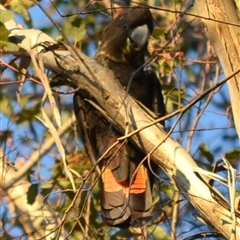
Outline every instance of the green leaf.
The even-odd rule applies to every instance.
[[[48,182],[41,184],[41,189],[45,189],[44,190],[48,189],[52,189],[54,185],[53,181],[48,181]]]
[[[1,22],[0,23],[0,41],[4,41],[8,42],[8,31],[4,24]]]
[[[27,194],[27,202],[28,204],[32,204],[34,203],[36,198],[38,194],[38,184],[32,184],[29,188]]]
[[[171,112],[184,106],[183,101],[184,103],[184,99],[188,96],[185,93],[185,89],[182,88],[178,89],[172,84],[168,84],[170,85],[162,85],[162,89],[164,93],[165,103],[167,112]]]
[[[77,42],[81,41],[86,34],[86,29],[85,24],[82,18],[74,16],[70,16],[67,21],[64,23],[63,27],[63,31],[66,35],[66,36],[70,37],[76,42]]]
[[[56,40],[59,44],[60,43],[63,41],[63,36],[59,35],[61,36],[56,37],[55,41]]]
[[[164,28],[158,27],[160,28],[155,28],[152,34],[151,34],[154,38],[159,39],[159,38],[164,36],[165,34],[166,29]]]
[[[148,228],[148,233],[149,233],[155,238],[153,239],[164,240],[169,239],[169,235],[167,234],[166,230],[165,230],[160,226],[153,225]]]
[[[16,44],[4,41],[1,41],[0,39],[0,48],[7,52],[16,52],[20,49],[19,48]]]
[[[18,13],[23,16],[26,21],[30,21],[30,16],[27,9],[33,6],[34,4],[34,2],[30,0],[11,0],[10,2],[10,6],[12,10]]]
[[[71,182],[68,180],[58,180],[58,182],[57,182],[59,186],[63,189],[66,189],[71,188]]]
[[[16,123],[19,124],[27,122],[31,122],[31,121],[36,119],[35,116],[36,114],[37,116],[40,112],[40,107],[41,107],[39,103],[38,105],[32,106],[34,107],[27,108],[23,108],[21,112],[20,112],[18,117],[16,119]]]
[[[233,149],[229,151],[225,154],[225,159],[226,157],[229,161],[233,160],[237,160],[240,159],[240,149]]]
[[[11,116],[13,112],[13,108],[11,102],[11,96],[10,96],[7,94],[1,94],[0,97],[1,106],[1,110],[2,114],[8,116],[6,117],[11,117]]]
[[[158,59],[158,64],[160,68],[160,72],[162,76],[164,76],[168,74],[169,73],[173,72],[173,70],[172,63],[169,62],[173,60],[170,60],[160,59],[159,61]]]
[[[4,22],[0,22],[0,48],[4,50],[5,51],[9,51],[13,52],[14,51],[18,51],[19,49],[19,48],[16,44],[9,42],[8,31],[4,24],[2,23]],[[0,13],[1,15],[1,11]]]
[[[211,163],[215,160],[214,159],[213,155],[209,150],[208,146],[204,143],[201,143],[199,146],[200,153]]]
[[[160,191],[165,193],[169,198],[172,198],[174,195],[175,190],[173,185],[171,183],[169,184],[162,184],[160,187]]]
[[[236,197],[240,197],[240,189],[239,189],[237,191],[236,189],[235,195],[236,193]]]
[[[5,10],[0,9],[0,19],[2,23],[4,23],[13,19],[14,17],[14,16],[13,12]]]

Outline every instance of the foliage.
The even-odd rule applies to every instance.
[[[51,105],[44,97],[44,88],[33,66],[22,59],[13,57],[9,52],[18,51],[18,46],[10,41],[4,23],[14,17],[29,27],[39,29],[53,37],[63,39],[67,36],[71,44],[87,55],[92,56],[96,50],[103,29],[111,18],[111,9],[106,9],[106,1],[67,1],[57,0],[53,3],[43,0],[39,3],[46,10],[43,14],[38,6],[30,1],[18,1],[11,0],[4,3],[10,12],[3,13],[0,24],[0,46],[2,50],[1,69],[1,93],[0,98],[1,118],[0,141],[5,163],[15,165],[15,168],[21,170],[21,166],[37,155],[38,164],[24,175],[29,183],[27,190],[26,198],[29,204],[33,204],[41,196],[41,204],[48,207],[56,213],[56,217],[59,224],[55,231],[71,239],[129,239],[137,234],[125,229],[121,230],[107,227],[101,220],[100,213],[99,188],[97,182],[98,176],[91,163],[87,158],[81,143],[76,133],[76,124],[73,117],[72,104],[72,89],[65,87],[53,89],[53,94],[60,111],[62,123],[66,125],[66,129],[61,135],[61,142],[64,147],[69,168],[74,171],[73,178],[77,191],[73,191],[72,183],[69,179],[59,150],[54,143],[45,148],[52,138],[49,130],[37,119],[42,118],[42,108],[57,129],[57,125],[54,120]],[[156,56],[154,62],[159,74],[163,88],[168,113],[174,112],[194,99],[224,76],[215,53],[205,35],[203,27],[194,7],[190,8],[181,1],[166,1],[150,0],[146,2],[152,7],[156,26],[149,45],[150,52]],[[227,87],[223,86],[202,99],[185,113],[173,130],[172,137],[182,144],[197,162],[201,168],[212,171],[214,163],[223,156],[230,161],[234,168],[239,169],[240,151],[239,141],[233,123]],[[176,239],[190,236],[199,232],[210,231],[210,226],[206,226],[191,215],[195,212],[190,204],[183,199],[167,176],[161,173],[159,182],[154,192],[154,210],[153,219],[148,230],[149,239],[168,239],[175,229]],[[30,231],[22,219],[19,207],[14,206],[14,200],[9,197],[8,191],[0,193],[4,199],[1,204],[2,237],[18,238],[22,235],[25,240],[38,228]],[[167,131],[176,123],[177,117],[168,118],[166,126]],[[51,72],[46,72],[50,80],[55,75]],[[171,225],[173,220],[178,222],[174,230]],[[55,25],[49,22],[48,15],[54,20]],[[226,196],[226,189],[220,188]],[[187,9],[186,15],[180,13]]]

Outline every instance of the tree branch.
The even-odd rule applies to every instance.
[[[234,0],[230,0],[226,1],[222,0],[199,0],[195,2],[197,7],[199,14],[207,18],[215,19],[216,21],[203,20],[205,24],[208,37],[220,61],[226,76],[230,74],[234,71],[239,67],[240,57],[240,28],[236,26],[229,24],[224,24],[217,21],[219,20],[231,23],[239,24],[240,18],[238,10],[235,4]],[[228,86],[236,130],[240,139],[240,110],[239,106],[240,98],[240,74],[238,74],[228,82]]]
[[[231,214],[228,207],[224,207],[213,197],[206,180],[202,181],[198,176],[198,167],[189,154],[175,141],[169,137],[158,123],[153,126],[146,128],[132,136],[131,140],[147,154],[156,148],[151,157],[166,173],[176,184],[179,190],[201,214],[204,219],[227,238],[231,235],[231,225],[232,221]],[[126,96],[126,93],[110,70],[105,68],[100,65],[93,59],[81,54],[81,58],[84,60],[84,64],[77,59],[72,57],[68,51],[61,51],[55,50],[54,53],[50,51],[42,53],[42,57],[45,67],[61,75],[66,84],[73,85],[82,89],[90,93],[99,106],[104,110],[107,116],[122,133],[124,133],[125,127],[125,117],[127,113],[130,132],[151,123],[154,119],[130,96]],[[17,37],[21,36],[25,42],[30,45],[27,46],[20,43],[26,55],[34,45],[47,41],[52,43],[56,42],[37,30],[12,29],[8,26],[11,31],[11,36]],[[44,48],[40,45],[35,48],[36,52],[36,58],[38,58],[40,53]],[[238,216],[237,220],[236,235],[240,236],[240,220]],[[85,66],[85,63],[94,75],[94,79]],[[100,91],[98,82],[99,82],[105,91]]]

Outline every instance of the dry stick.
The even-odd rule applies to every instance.
[[[23,177],[26,173],[28,171],[33,167],[36,165],[40,158],[42,156],[53,146],[55,142],[53,138],[51,138],[46,141],[43,144],[40,148],[32,153],[28,160],[21,169],[18,170],[13,178],[3,186],[3,190],[5,191],[13,186],[15,182],[16,182]],[[72,120],[73,119],[69,119],[69,120],[65,122],[63,126],[58,130],[58,134],[59,136],[63,135],[66,130],[71,126]]]
[[[138,167],[135,171],[133,175],[133,177],[140,166],[148,157],[149,160],[150,155],[168,138],[185,112],[196,103],[223,84],[234,76],[240,72],[240,68],[239,68],[226,78],[219,82],[214,86],[210,88],[200,95],[194,100],[181,109],[178,110],[164,117],[158,119],[132,132],[127,135],[118,138],[118,141],[117,141],[105,151],[105,153],[100,157],[96,163],[96,165],[100,162],[105,155],[119,143],[119,141],[125,140],[130,137],[146,128],[151,126],[162,121],[179,114],[178,118],[175,123],[170,130],[163,141],[162,141],[150,152],[147,155],[140,163]],[[153,174],[157,177],[158,177],[152,170],[150,166],[149,164],[149,166]],[[130,185],[132,181],[132,179],[131,178]]]
[[[76,50],[76,49],[72,47],[70,41],[69,43],[68,39],[58,26],[52,19],[48,14],[42,7],[38,2],[34,1],[39,7],[46,15],[49,19],[54,25],[63,35],[65,39],[68,43],[71,49],[74,53],[73,56],[76,55],[77,55],[78,58],[83,64],[89,72],[95,81],[99,86],[100,90],[102,90],[102,93],[107,94],[105,90],[102,87],[101,83],[97,80],[95,76],[92,72],[90,68],[88,66],[83,60],[80,55]],[[113,147],[108,149],[107,149],[105,153],[99,158],[95,165],[93,169],[97,166],[97,165],[102,159]],[[73,199],[72,203],[67,210],[71,211],[70,210],[73,206],[76,200],[74,197],[75,201]],[[119,141],[113,145],[116,146]],[[82,212],[82,210],[80,213],[81,216]],[[123,145],[124,143],[126,141],[123,141]],[[67,214],[63,217],[65,218]],[[60,223],[59,226],[62,226]],[[117,153],[118,149],[116,152]],[[62,220],[61,223],[63,222]],[[76,195],[78,195],[77,193]]]
[[[236,74],[239,72],[240,72],[240,68],[239,68],[235,71],[228,77],[219,82],[214,86],[207,90],[193,101],[181,109],[178,110],[173,113],[161,118],[134,131],[126,136],[125,136],[118,138],[118,140],[122,140],[126,138],[130,137],[144,129],[153,125],[159,122],[169,118],[176,115],[178,113],[180,114],[174,124],[169,131],[164,139],[152,150],[148,153],[146,157],[142,160],[140,164],[141,164],[146,160],[147,156],[149,161],[150,159],[150,157],[153,152],[168,138],[173,131],[177,124],[180,120],[184,113],[192,106],[208,94],[215,90],[216,89],[224,83],[230,79]],[[150,169],[155,176],[157,177],[155,173],[152,170],[150,164],[149,165]],[[139,167],[138,167],[134,173],[135,174]]]
[[[97,165],[107,153],[109,151],[107,150],[104,154],[96,163],[91,170],[90,170],[85,178],[86,179],[83,179],[82,183],[79,187],[79,188],[76,193],[73,200],[72,201],[70,205],[65,212],[63,217],[61,221],[57,227],[52,230],[52,232],[56,231],[57,229],[62,227],[62,225],[71,209],[73,208],[75,203],[79,196],[83,186],[89,177],[93,172],[95,169]],[[86,199],[90,197],[90,194],[92,189],[95,185],[99,179],[100,177],[100,175],[99,175],[94,182],[91,188],[88,189],[89,192],[88,193],[85,198],[83,205],[84,206],[86,202]],[[81,216],[83,212],[83,207],[82,209],[78,215],[78,217],[82,217]],[[114,143],[116,144],[113,144],[114,146],[117,145],[118,142]]]
[[[177,224],[178,220],[179,204],[174,204],[172,214],[172,219],[171,223],[169,223],[171,230],[171,240],[176,240]],[[178,32],[182,22],[184,18],[184,13],[193,5],[189,4],[187,8],[186,7],[183,14],[175,14],[175,23],[173,23],[173,26],[170,33],[171,33],[171,39],[173,39],[176,35],[177,31]],[[174,196],[174,202],[176,202],[177,203],[180,197],[180,193],[177,191],[175,191]],[[178,106],[181,106],[180,82],[179,81],[178,92],[179,92],[178,97]],[[182,59],[180,56],[180,66],[182,63]],[[180,143],[181,141],[181,134],[179,135],[180,137]],[[174,124],[176,127],[177,122]],[[170,130],[172,130],[171,133],[173,132],[173,129]],[[180,128],[181,130],[181,126],[180,124]],[[149,159],[150,161],[150,157],[149,155]],[[175,188],[177,187],[175,186],[174,186]],[[174,43],[175,45],[175,40]],[[180,121],[180,118],[179,119]]]
[[[102,86],[101,82],[95,77],[95,75],[89,67],[85,62],[79,53],[79,51],[71,45],[71,43],[68,39],[64,32],[62,30],[55,22],[52,18],[39,3],[35,0],[33,0],[35,4],[39,7],[52,23],[56,28],[62,35],[65,41],[66,41],[68,45],[67,47],[64,43],[65,46],[75,59],[77,57],[78,60],[80,61],[90,74],[93,79],[98,85],[99,89],[100,89],[102,94],[106,96],[110,94],[106,92],[106,91]]]
[[[95,169],[97,165],[102,159],[112,148],[110,150],[110,148],[105,151],[105,152],[98,160],[91,170],[89,172],[87,176],[83,179],[82,183],[76,193],[70,205],[66,210],[63,216],[61,222],[47,235],[49,235],[53,232],[55,232],[59,227],[59,235],[60,235],[63,224],[66,219],[67,216],[70,212],[78,198],[85,183],[89,177],[93,172]],[[84,207],[86,203],[88,198],[90,198],[91,191],[98,181],[100,177],[100,174],[93,183],[92,186],[92,187],[87,190],[88,192],[83,203],[83,205]],[[82,208],[78,215],[78,219],[79,218],[82,216],[83,210],[85,208]],[[114,145],[113,143],[113,147],[119,143],[119,141],[117,141]],[[126,140],[124,140],[122,144],[124,144]],[[118,150],[117,148],[117,150],[116,153]]]
[[[120,137],[116,140],[120,140],[119,141],[130,137],[137,133],[138,133],[143,130],[158,123],[162,121],[170,118],[177,115],[178,114],[183,114],[191,107],[206,96],[211,92],[213,91],[222,85],[233,77],[240,72],[240,68],[239,68],[236,70],[231,74],[227,77],[217,83],[212,87],[208,89],[194,100],[188,104],[184,107],[176,111],[158,119],[134,131],[133,131],[125,136]]]
[[[1,65],[5,66],[6,70],[8,68],[15,72],[16,73],[20,74],[19,69],[15,68],[11,65],[11,62],[15,62],[13,60],[15,60],[18,58],[15,58],[9,63],[4,62],[3,59],[0,59],[0,65]],[[24,74],[25,73],[21,73],[22,74],[26,76],[26,78],[30,78],[28,79],[35,83],[42,86],[43,84],[36,79],[34,79],[33,75],[32,75],[28,73]],[[9,81],[5,82],[1,81],[0,83],[0,87],[1,85],[10,84],[17,84],[22,82],[22,80],[18,80],[17,82],[17,80],[13,82]],[[2,71],[3,73],[3,70]]]
[[[240,27],[240,24],[229,22],[221,20],[212,19],[212,18],[199,15],[191,13],[185,12],[187,11],[172,10],[168,8],[164,8],[152,6],[147,5],[143,3],[136,2],[132,0],[131,2],[134,3],[139,4],[137,5],[147,7],[151,9],[158,10],[166,12],[174,13],[178,13],[182,15],[184,14],[185,15],[203,19],[207,20],[221,23],[238,27]],[[51,2],[55,9],[61,17],[68,17],[79,14],[79,13],[68,14],[66,15],[62,15],[51,0],[48,0]],[[107,10],[115,9],[119,9],[120,7],[115,7],[109,8],[108,7],[106,8],[97,9],[98,12],[104,12]],[[81,12],[82,15],[84,15],[97,12],[95,8],[94,10],[90,10],[86,12]],[[131,8],[129,7],[121,7],[122,8]],[[34,2],[37,4],[35,1]]]
[[[198,123],[201,116],[207,107],[211,100],[214,93],[213,91],[208,97],[204,106],[200,111],[195,118],[192,128],[194,130],[196,127]],[[191,148],[191,142],[195,132],[193,131],[191,132],[190,132],[187,143],[187,151],[189,152]],[[219,74],[219,68],[217,67],[216,75],[216,79],[218,78]]]
[[[179,113],[180,114],[177,119],[173,126],[172,126],[170,130],[166,136],[163,141],[162,141],[150,152],[147,155],[139,164],[135,171],[134,171],[132,179],[131,177],[130,185],[132,184],[133,178],[138,170],[141,164],[147,159],[150,161],[150,157],[153,152],[168,138],[173,131],[177,124],[180,120],[184,113],[192,106],[199,101],[208,94],[215,90],[216,89],[224,83],[230,79],[236,74],[239,72],[240,72],[240,68],[239,68],[235,71],[234,71],[231,75],[219,82],[214,86],[207,90],[202,94],[190,103],[183,108],[178,110],[173,113],[159,119],[136,130],[125,136],[118,138],[118,140],[122,140],[130,137],[144,129],[153,125],[161,121],[169,118],[178,114]],[[157,177],[158,179],[158,177],[153,171],[151,168],[151,166],[149,162],[149,167],[153,175]],[[111,148],[114,146],[112,145],[110,148]]]
[[[70,47],[68,47],[68,49],[72,54],[73,56],[77,56],[77,57],[82,63],[86,68],[93,78],[94,80],[98,85],[103,94],[107,94],[105,90],[103,88],[101,84],[95,76],[91,70],[81,57],[80,55],[75,48],[72,47],[71,44],[68,39],[59,27],[53,20],[51,17],[38,2],[34,0],[35,4],[42,10],[52,23],[62,34],[65,40],[66,40]],[[79,195],[83,184],[81,186],[75,195],[73,200],[71,204],[65,212],[65,213],[61,221],[57,227],[52,230],[52,232],[56,231],[59,228],[60,233],[64,221],[71,209],[73,208],[76,201]],[[94,169],[93,167],[92,171],[90,171],[91,173]],[[84,183],[85,181],[82,182]],[[97,163],[96,164],[97,166]]]
[[[90,196],[87,200],[86,207],[85,222],[85,228],[84,233],[86,238],[89,239],[89,230],[90,210],[91,199]],[[94,175],[92,175],[91,181],[92,183],[94,179]],[[84,205],[81,207],[84,208]]]
[[[176,126],[177,124],[180,120],[183,114],[180,114],[178,117],[178,118],[166,136],[156,147],[143,158],[136,169],[133,174],[133,176],[130,180],[129,186],[130,184],[131,186],[134,177],[136,174],[141,165],[147,160],[148,161],[148,165],[150,170],[154,176],[158,179],[159,179],[159,176],[155,173],[151,167],[150,160],[151,154],[166,140],[170,135]]]
[[[203,19],[211,21],[225,24],[233,26],[240,27],[240,24],[235,23],[221,20],[214,19],[212,18],[199,15],[191,13],[189,13],[185,11],[172,10],[170,9],[158,7],[146,5],[147,4],[142,3],[141,5],[147,7],[151,8],[151,9],[163,11],[165,12],[176,13],[182,14],[194,17]],[[140,4],[137,2],[131,1],[134,3]]]
[[[179,113],[182,115],[189,109],[187,108],[189,108],[205,96],[210,92],[215,89],[228,80],[233,76],[239,72],[240,72],[240,69],[238,69],[231,75],[227,78],[217,84],[212,88],[206,91],[205,92],[205,93],[199,96],[196,100],[189,104],[185,107],[171,114],[170,114],[163,118],[157,120],[148,125],[137,130],[131,133],[126,136],[120,138],[117,140],[122,140],[128,137],[129,137],[145,128],[153,125],[157,123],[162,120],[167,119],[173,116],[174,116]]]

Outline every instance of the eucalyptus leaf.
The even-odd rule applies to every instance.
[[[199,149],[202,155],[211,163],[212,163],[214,159],[213,155],[209,150],[208,146],[204,143],[202,143],[199,145]]]
[[[29,188],[27,194],[27,202],[28,204],[32,204],[34,203],[36,198],[38,194],[38,184],[32,184]]]
[[[0,49],[3,49],[5,51],[12,52],[16,52],[20,49],[19,48],[16,44],[5,41],[1,41],[0,39]]]
[[[68,20],[64,23],[63,27],[63,31],[67,36],[71,38],[76,42],[78,42],[82,40],[86,34],[86,27],[84,22],[83,19],[77,16],[72,16],[67,19]]]
[[[8,39],[8,31],[4,24],[2,23],[4,22],[0,22],[0,41],[6,41],[7,43]]]
[[[0,14],[1,18],[0,18],[2,23],[4,23],[13,19],[14,17],[14,16],[13,12],[5,10],[0,9]]]

